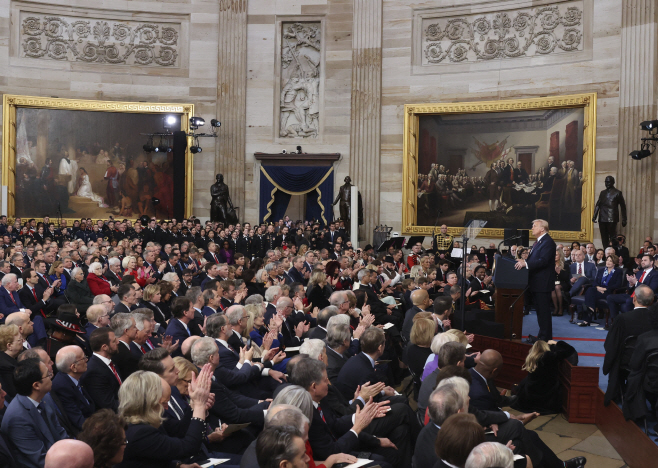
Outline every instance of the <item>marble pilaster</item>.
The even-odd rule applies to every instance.
[[[219,25],[216,117],[221,123],[216,149],[215,171],[224,175],[225,182],[229,187],[234,206],[239,207],[238,216],[244,222],[245,198],[245,163],[247,64],[247,0],[219,0]]]
[[[354,0],[353,7],[352,71],[351,82],[350,175],[362,194],[364,210],[364,225],[361,231],[361,238],[370,239],[374,228],[379,222],[380,202],[380,156],[381,122],[382,66],[382,0]]]
[[[649,135],[638,127],[641,121],[657,119],[656,99],[657,95],[656,69],[658,62],[657,8],[655,0],[623,0],[622,8],[620,96],[619,113],[617,187],[623,191],[627,206],[629,222],[628,226],[621,231],[627,235],[627,245],[632,253],[641,247],[645,236],[654,234],[654,216],[655,200],[653,192],[655,184],[655,155],[639,161],[633,160],[628,156],[631,151],[640,149],[641,138]]]

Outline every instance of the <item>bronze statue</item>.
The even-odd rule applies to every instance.
[[[344,221],[346,228],[349,232],[351,224],[350,223],[351,189],[352,185],[350,176],[346,176],[344,180],[345,184],[340,187],[336,198],[332,205],[335,206],[340,201],[339,207],[340,219]],[[360,191],[358,194],[358,224],[363,225],[363,212]]]
[[[212,199],[211,204],[210,218],[212,222],[221,222],[226,225],[231,224],[236,224],[238,220],[236,213],[229,194],[229,187],[224,183],[222,174],[216,174],[216,183],[211,186],[210,191]]]
[[[619,208],[621,208],[622,216],[622,225],[624,228],[627,224],[627,215],[625,202],[622,192],[614,187],[615,179],[611,176],[607,176],[605,180],[606,189],[600,192],[600,195],[595,207],[593,218],[593,222],[597,222],[597,215],[599,224],[602,241],[604,248],[608,247],[610,240],[616,238],[616,228],[619,221]]]

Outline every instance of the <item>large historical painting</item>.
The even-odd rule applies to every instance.
[[[548,220],[551,232],[560,232],[563,238],[588,238],[591,233],[591,195],[593,188],[594,165],[591,116],[587,105],[550,106],[550,102],[543,105],[520,106],[525,101],[516,101],[518,106],[505,106],[510,101],[501,101],[496,104],[502,112],[489,105],[486,112],[418,112],[415,116],[417,162],[413,173],[409,171],[405,180],[413,182],[406,189],[409,195],[413,194],[415,226],[429,229],[436,224],[447,224],[456,232],[472,219],[487,220],[485,235],[493,237],[502,235],[503,228],[529,228],[533,220],[539,218]]]
[[[188,112],[183,112],[183,106],[174,106],[169,113],[141,113],[133,110],[149,106],[136,102],[131,111],[126,112],[70,109],[57,107],[16,106],[4,118],[15,121],[15,127],[9,124],[10,134],[3,135],[15,143],[3,146],[8,154],[3,154],[3,173],[13,167],[16,179],[10,182],[13,206],[9,213],[22,218],[39,218],[44,216],[68,218],[105,218],[109,217],[134,218],[144,215],[171,218],[174,210],[173,138],[164,136],[151,138],[145,134],[166,133],[164,118],[169,117],[169,132],[187,128]],[[99,101],[76,101],[80,109]],[[152,151],[145,151],[144,145],[153,147]]]

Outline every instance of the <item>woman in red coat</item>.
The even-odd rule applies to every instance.
[[[96,296],[104,294],[110,296],[118,290],[118,286],[112,286],[110,282],[103,277],[103,268],[100,262],[94,262],[89,266],[89,270],[87,280],[88,285],[93,295]]]

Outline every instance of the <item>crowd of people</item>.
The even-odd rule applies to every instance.
[[[43,221],[0,218],[0,386],[0,465],[18,467],[198,467],[213,459],[226,459],[222,466],[263,467],[333,466],[365,458],[382,467],[452,467],[523,466],[580,468],[587,462],[581,457],[562,462],[526,424],[547,408],[536,408],[538,382],[528,382],[521,398],[501,397],[494,383],[503,363],[497,350],[465,354],[472,337],[453,326],[463,287],[468,307],[484,310],[492,307],[490,265],[476,254],[467,256],[467,277],[463,278],[444,254],[423,252],[418,242],[407,257],[399,249],[376,253],[372,247],[353,247],[343,225],[332,223],[327,227],[281,219],[277,224],[224,226],[197,220],[81,220],[56,227],[47,217]],[[553,364],[570,354],[551,341],[526,364],[541,382]],[[410,374],[418,411],[413,411],[400,383]],[[529,409],[518,417],[499,409],[509,404]]]
[[[515,162],[513,158],[504,158],[492,163],[484,176],[469,176],[463,168],[453,173],[443,165],[432,163],[428,174],[419,173],[417,182],[419,207],[428,213],[434,212],[431,206],[436,206],[440,199],[444,200],[453,208],[463,207],[463,202],[471,200],[488,200],[490,211],[500,211],[509,212],[514,205],[532,205],[540,200],[542,194],[552,192],[554,180],[563,180],[558,196],[568,207],[579,206],[581,188],[584,182],[582,170],[576,167],[576,162],[569,160],[563,161],[559,167],[549,155],[546,165],[537,168],[535,173],[526,171],[520,161]]]

